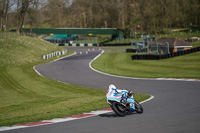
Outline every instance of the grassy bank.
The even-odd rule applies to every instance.
[[[47,119],[50,119],[72,115],[108,107],[105,97],[106,90],[100,90],[92,88],[87,88],[73,85],[65,84],[46,78],[40,76],[33,70],[33,66],[36,65],[48,62],[55,59],[56,57],[49,60],[45,61],[41,59],[41,55],[60,50],[63,50],[63,47],[59,47],[44,41],[34,38],[17,36],[17,37],[6,39],[0,39],[0,126],[5,126],[17,124],[21,124],[29,122],[39,121]],[[145,95],[136,95],[136,99],[140,101],[145,99],[149,96]],[[68,51],[68,54],[72,54],[72,51]]]
[[[0,126],[19,124],[33,121],[37,121],[47,119],[81,113],[87,111],[107,107],[107,104],[105,102],[105,91],[94,89],[71,85],[60,83],[56,81],[46,78],[41,77],[35,73],[32,67],[36,65],[48,62],[41,59],[41,55],[60,50],[63,50],[63,48],[54,45],[40,40],[35,38],[25,37],[15,37],[17,38],[3,39],[0,40],[0,106]],[[70,50],[68,54],[72,53]],[[50,59],[52,60],[56,58]]]
[[[125,48],[121,47],[117,49],[106,49],[104,54],[92,63],[92,67],[100,71],[116,75],[121,75],[129,77],[151,78],[185,78],[200,79],[200,52],[198,52],[186,55],[168,59],[160,60],[131,60],[131,55],[133,55],[133,53],[125,53]],[[194,43],[194,46],[200,46],[200,41]]]

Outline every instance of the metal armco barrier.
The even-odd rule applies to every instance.
[[[180,56],[196,52],[199,52],[200,51],[200,47],[195,47],[197,48],[194,48],[187,50],[176,52],[168,54],[162,55],[151,55],[147,54],[139,55],[135,54],[137,55],[132,55],[132,60],[156,60],[165,59],[172,58],[178,56]]]
[[[72,44],[68,44],[68,46],[77,47],[92,47],[99,46],[99,44],[89,43],[76,43],[78,44],[74,43]]]
[[[42,55],[42,59],[46,60],[53,57],[63,55],[67,53],[67,50],[63,51],[59,51],[51,53],[46,55]]]

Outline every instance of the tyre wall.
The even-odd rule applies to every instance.
[[[137,55],[132,55],[132,60],[155,60],[166,59],[175,57],[184,55],[196,52],[199,52],[200,51],[200,47],[195,47],[197,48],[194,48],[187,50],[176,52],[168,54],[162,55],[151,55],[147,54],[139,55],[135,54]]]

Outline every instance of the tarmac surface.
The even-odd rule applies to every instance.
[[[123,88],[129,90],[131,90],[136,93],[142,93],[151,95],[155,98],[148,102],[142,104],[144,110],[144,114],[134,114],[128,115],[124,117],[119,117],[114,114],[114,112],[99,115],[82,119],[46,125],[26,128],[4,131],[2,132],[9,133],[70,133],[68,132],[77,133],[107,133],[111,132],[120,133],[122,132],[125,133],[137,132],[144,133],[200,133],[200,82],[196,81],[179,81],[144,79],[132,79],[115,77],[106,75],[93,71],[89,66],[90,61],[102,52],[99,48],[94,48],[94,52],[92,48],[88,51],[89,48],[70,48],[76,51],[76,54],[70,57],[64,58],[60,60],[35,67],[38,72],[45,76],[65,83],[74,84],[82,86],[95,88],[107,90],[107,89],[110,84],[114,84],[119,88]]]

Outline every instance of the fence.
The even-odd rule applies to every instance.
[[[67,50],[63,50],[65,51],[59,51],[51,53],[46,55],[42,55],[42,59],[46,60],[53,57],[57,56],[61,56],[62,55],[67,54]]]
[[[59,44],[63,44],[68,43],[73,40],[75,40],[75,38],[67,39],[57,39],[59,38],[55,39],[45,39],[47,38],[43,39],[51,43]]]
[[[145,46],[144,42],[132,42],[131,45],[132,48],[127,48],[126,51],[128,53],[147,53],[147,48],[145,48]]]
[[[69,44],[66,46],[79,47],[92,47],[99,46],[99,44],[97,43],[71,43],[73,44]]]
[[[187,50],[176,52],[168,54],[160,55],[151,55],[147,54],[139,55],[132,55],[132,60],[156,60],[165,59],[172,58],[178,56],[180,56],[196,52],[199,52],[200,51],[200,47],[195,47],[197,48],[194,48]]]
[[[82,34],[86,35],[90,34],[97,35],[109,35],[118,36],[123,35],[123,32],[121,30],[114,28],[73,28],[75,29],[71,28],[67,29],[68,28],[59,28],[55,29],[51,28],[48,29],[44,28],[33,28],[32,31],[32,33],[41,34],[39,35],[44,34],[51,34],[49,33],[57,34],[76,34],[78,35]],[[25,32],[29,32],[30,30],[30,28],[23,28],[24,33]],[[10,30],[13,31],[17,31],[14,29]]]

